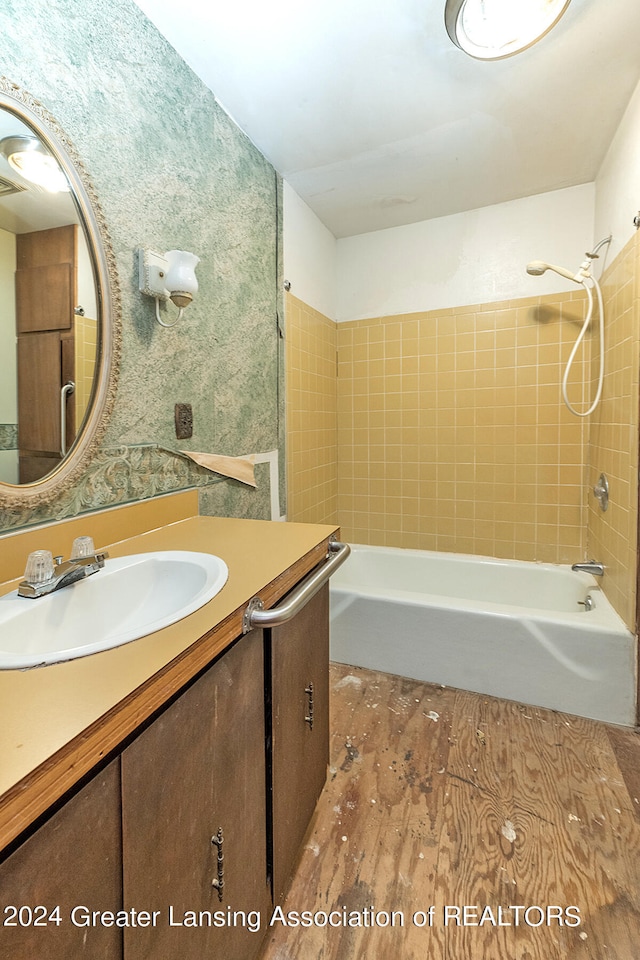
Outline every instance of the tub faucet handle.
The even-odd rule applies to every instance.
[[[606,511],[609,503],[609,487],[608,480],[605,474],[602,473],[593,489],[594,496],[598,501],[602,511]]]

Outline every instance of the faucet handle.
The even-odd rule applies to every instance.
[[[70,559],[73,561],[95,555],[95,550],[93,538],[85,535],[75,538],[73,542]]]
[[[54,565],[51,551],[41,549],[33,552],[28,555],[24,576],[24,580],[28,583],[34,585],[48,582],[54,577]]]

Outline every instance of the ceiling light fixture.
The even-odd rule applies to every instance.
[[[7,136],[0,141],[0,154],[5,157],[11,168],[28,181],[42,187],[49,192],[53,193],[69,191],[70,187],[67,179],[56,159],[44,146],[40,140],[35,137],[23,135]]]
[[[445,13],[445,23],[448,34],[454,43],[472,57],[484,60],[493,60],[509,57],[533,45],[555,25],[569,6],[570,0],[484,0],[446,0]]]

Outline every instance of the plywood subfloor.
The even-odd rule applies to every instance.
[[[629,960],[640,958],[640,738],[633,732],[564,714],[342,665],[332,665],[332,765],[283,911],[286,925],[277,915],[267,937],[264,960]],[[310,927],[289,926],[301,910],[317,916]],[[331,910],[335,926],[319,926]],[[395,925],[383,926],[393,912]]]

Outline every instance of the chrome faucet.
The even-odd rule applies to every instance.
[[[39,550],[29,555],[23,581],[18,585],[18,595],[27,598],[38,598],[45,596],[94,574],[104,567],[108,555],[106,551],[96,552],[91,537],[80,537],[75,540],[72,549],[71,559],[64,561],[61,555],[52,558],[50,551]]]
[[[605,569],[603,564],[592,560],[585,562],[573,564],[571,570],[579,572],[585,572],[597,576],[603,576]]]

